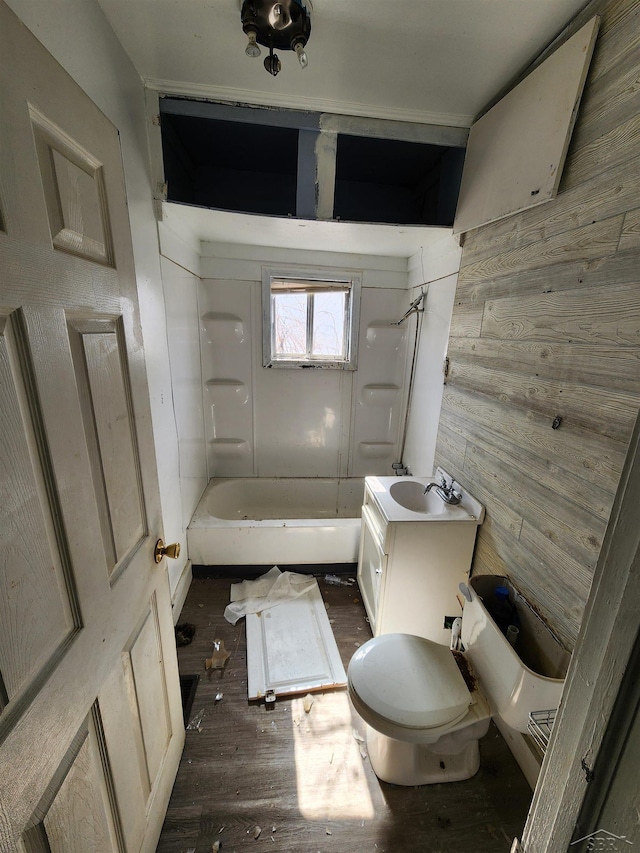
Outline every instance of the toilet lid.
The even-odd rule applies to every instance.
[[[364,704],[381,717],[400,726],[423,729],[432,728],[455,722],[466,713],[470,703],[470,694],[449,648],[423,638],[405,634],[386,634],[368,641],[356,653],[350,662],[348,675],[350,687]]]

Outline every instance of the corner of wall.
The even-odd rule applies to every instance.
[[[430,476],[434,470],[435,451],[445,379],[445,361],[448,345],[448,339],[462,251],[450,229],[438,229],[429,243],[409,259],[409,286],[416,289],[422,287],[427,293],[424,305],[424,313],[416,315],[419,336],[415,359],[415,370],[409,407],[406,439],[403,461],[414,475]]]
[[[171,205],[162,204],[162,220],[158,222],[158,230],[161,255],[199,278],[201,277],[201,241],[184,222],[179,213],[173,210]]]

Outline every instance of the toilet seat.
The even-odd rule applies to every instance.
[[[449,649],[426,639],[406,634],[386,634],[366,642],[352,658],[348,670],[348,685],[354,707],[366,722],[378,731],[401,740],[419,742],[447,731],[467,715],[471,701],[471,695]]]

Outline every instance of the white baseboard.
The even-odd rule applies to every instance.
[[[192,563],[188,559],[176,586],[172,598],[172,610],[174,627],[177,623],[192,581]]]

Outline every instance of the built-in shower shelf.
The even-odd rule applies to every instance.
[[[231,330],[240,340],[244,339],[244,323],[241,317],[231,313],[221,312],[207,312],[201,317],[207,326],[221,326]]]
[[[399,348],[401,345],[406,333],[405,327],[391,324],[387,321],[369,323],[366,332],[366,339],[369,346],[376,346],[391,347],[395,349]]]
[[[209,441],[209,445],[214,449],[216,455],[225,456],[230,456],[243,455],[249,452],[250,449],[249,444],[246,440],[238,438],[217,438]]]
[[[363,386],[361,392],[361,400],[363,404],[374,406],[392,406],[396,401],[400,389],[398,385],[392,384],[370,384]]]
[[[367,441],[359,443],[360,454],[366,458],[385,458],[391,454],[395,446],[393,442],[365,442]]]
[[[214,403],[221,404],[228,404],[233,403],[243,405],[249,400],[249,392],[245,383],[238,380],[228,379],[210,379],[205,383],[209,393]]]

